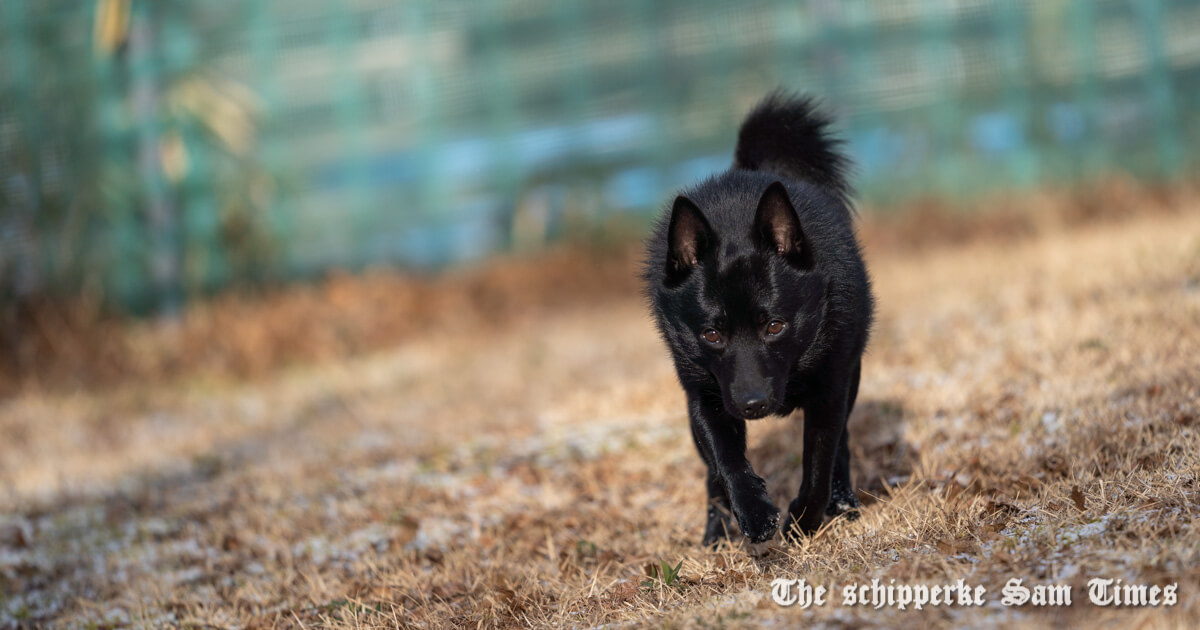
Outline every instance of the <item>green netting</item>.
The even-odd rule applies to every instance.
[[[591,229],[619,215],[646,218],[671,190],[728,165],[737,118],[767,91],[779,85],[820,94],[837,115],[856,161],[861,197],[882,205],[925,193],[966,197],[996,189],[1085,180],[1119,169],[1144,177],[1169,177],[1193,166],[1200,129],[1200,2],[1159,0],[750,1],[411,0],[192,2],[177,0],[4,0],[0,10],[0,285],[3,295],[91,288],[133,309],[172,308],[188,296],[247,280],[285,278],[380,263],[427,267],[540,244],[573,229]]]

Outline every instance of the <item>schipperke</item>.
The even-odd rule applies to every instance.
[[[804,409],[803,482],[789,509],[783,532],[791,536],[812,534],[827,514],[857,518],[859,504],[852,489],[846,425],[859,387],[861,360],[872,318],[873,302],[869,280],[855,234],[846,159],[829,129],[830,121],[809,98],[777,91],[758,104],[741,125],[732,168],[681,192],[661,218],[648,241],[643,280],[659,332],[669,348],[686,395],[693,439],[707,467],[708,511],[703,543],[710,546],[729,536],[731,511],[743,535],[758,543],[773,537],[779,526],[779,511],[746,457],[746,421]]]

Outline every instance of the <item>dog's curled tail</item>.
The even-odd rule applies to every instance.
[[[831,119],[821,111],[812,98],[777,90],[761,101],[751,112],[742,124],[739,133],[734,162],[735,168],[773,173],[794,179],[806,180],[824,187],[838,197],[849,207],[852,190],[846,176],[851,164],[840,151],[841,140],[835,137],[830,130]]]

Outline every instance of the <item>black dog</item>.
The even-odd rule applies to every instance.
[[[758,543],[773,537],[779,525],[779,511],[746,458],[746,420],[804,409],[803,482],[790,506],[784,533],[808,535],[817,530],[826,514],[856,517],[859,504],[851,487],[846,422],[855,401],[873,308],[869,280],[855,235],[845,160],[828,130],[829,120],[818,112],[811,100],[776,92],[759,104],[741,125],[733,168],[682,192],[649,239],[644,278],[657,326],[672,354],[687,400],[693,438],[707,466],[709,508],[703,543],[711,545],[728,536],[732,511],[743,535]]]

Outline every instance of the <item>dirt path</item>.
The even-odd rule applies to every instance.
[[[25,625],[395,626],[590,626],[651,620],[652,625],[756,627],[766,622],[938,626],[1103,623],[1180,627],[1200,625],[1200,309],[1200,210],[1045,236],[1027,242],[872,259],[881,311],[853,420],[856,478],[868,506],[859,522],[835,522],[806,544],[708,552],[697,548],[703,510],[701,474],[670,365],[636,297],[487,331],[449,329],[364,359],[293,371],[245,386],[207,382],[76,395],[25,395],[0,404],[0,628]],[[841,586],[874,579],[901,584],[966,582],[988,588],[988,605],[901,611],[842,605]],[[798,487],[799,418],[766,420],[752,425],[752,459],[782,505]],[[1095,576],[1153,585],[1178,584],[1178,604],[1167,608],[1103,608],[1087,603],[1087,581]],[[1073,607],[1001,606],[1001,587],[1013,577],[1072,585]],[[831,603],[810,610],[778,607],[771,599],[772,578],[802,578],[834,589]],[[682,564],[679,580],[668,587],[647,578],[647,565]]]

